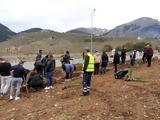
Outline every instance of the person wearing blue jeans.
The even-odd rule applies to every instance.
[[[1,89],[0,93],[1,91],[1,96],[5,96],[7,93],[9,87],[10,87],[11,73],[10,74],[11,70],[11,64],[5,61],[4,59],[0,58],[0,68],[1,82]]]
[[[47,80],[47,84],[45,88],[45,90],[47,90],[51,88],[52,88],[53,80],[53,73],[55,69],[55,59],[54,59],[52,54],[51,53],[48,55],[48,59],[46,63],[45,70],[45,76]]]
[[[18,78],[14,77],[13,77],[11,81],[10,95],[10,99],[13,99],[14,93],[14,85],[16,82],[16,93],[15,97],[16,95],[15,100],[17,100],[19,99],[20,92],[20,90],[22,83],[23,79],[19,77],[20,78],[16,77]],[[12,97],[11,98],[11,96],[12,96]]]
[[[12,100],[14,95],[14,86],[16,82],[16,89],[17,87],[16,92],[15,100],[19,100],[21,98],[19,96],[20,92],[20,88],[21,88],[24,76],[26,73],[26,69],[22,66],[24,65],[24,61],[20,61],[19,64],[12,67],[13,73],[12,74],[13,78],[11,80],[10,97],[10,100]]]
[[[53,72],[46,72],[47,85],[47,87],[51,87],[53,83],[53,78],[52,80],[53,74]]]

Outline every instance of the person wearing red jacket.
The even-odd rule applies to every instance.
[[[146,54],[147,63],[148,63],[147,67],[150,67],[151,66],[151,62],[153,55],[153,50],[151,46],[152,45],[147,45]]]

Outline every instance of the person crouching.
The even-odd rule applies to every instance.
[[[30,87],[34,89],[36,91],[40,90],[41,87],[42,89],[43,83],[43,78],[36,72],[38,71],[31,71],[29,74],[27,83],[29,86]]]
[[[63,63],[62,67],[66,74],[65,80],[68,81],[72,79],[72,75],[74,70],[74,65],[68,62],[64,63]]]

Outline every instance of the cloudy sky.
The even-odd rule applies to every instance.
[[[94,19],[93,26],[96,27],[111,29],[118,25],[131,21],[140,17],[151,17],[160,20],[160,0],[0,0],[0,23],[4,24],[14,31],[18,32],[24,30],[35,27],[38,27],[46,29],[50,29],[61,32],[64,32],[71,29],[79,27],[91,27],[91,14],[94,8],[96,10],[94,13]]]

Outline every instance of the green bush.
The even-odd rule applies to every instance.
[[[111,45],[105,45],[103,49],[104,51],[109,52],[113,49]]]
[[[133,47],[133,49],[135,49],[139,51],[142,51],[144,47],[146,44],[145,42],[137,42],[139,43],[135,43]]]

